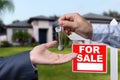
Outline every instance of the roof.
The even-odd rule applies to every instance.
[[[113,18],[114,17],[110,17],[97,14],[92,13],[88,13],[88,14],[83,15],[84,18],[88,20],[92,23],[110,23],[110,22]],[[116,18],[116,20],[120,22],[120,19]]]
[[[42,20],[53,21],[57,20],[58,17],[54,16],[53,17],[41,16],[34,16],[36,17],[32,17],[28,20],[20,21],[10,24],[6,25],[6,28],[32,28],[31,22],[34,20]]]
[[[58,19],[58,17],[57,16],[49,17],[40,15],[40,16],[31,17],[28,21],[30,23],[34,20],[41,20],[50,21],[54,21]]]
[[[105,19],[106,20],[113,19],[113,17],[110,17],[97,14],[91,13],[90,13],[83,15],[84,18],[88,18],[95,19]]]
[[[28,20],[23,20],[25,21],[21,21],[10,24],[6,25],[6,28],[32,28],[32,26],[29,22],[28,24]]]

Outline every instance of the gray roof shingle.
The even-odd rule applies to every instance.
[[[28,21],[30,23],[34,20],[45,20],[50,21],[54,21],[58,19],[58,17],[54,16],[56,17],[52,16],[54,17],[49,17],[40,15],[40,16],[31,17]]]
[[[105,23],[109,24],[110,22],[113,18],[114,17],[110,17],[97,14],[92,13],[88,13],[88,14],[83,15],[84,18],[88,20],[92,23]],[[116,18],[117,21],[120,22],[120,19]]]
[[[28,20],[23,20],[25,21],[21,21],[13,23],[5,26],[7,27],[5,28],[32,28],[32,26],[29,22],[28,24]]]
[[[84,18],[88,18],[95,19],[101,19],[110,20],[114,18],[112,17],[110,17],[97,14],[91,13],[90,13],[83,15]]]

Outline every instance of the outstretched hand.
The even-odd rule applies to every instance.
[[[53,41],[51,42],[39,45],[34,48],[33,49],[30,53],[30,58],[32,63],[35,64],[60,64],[65,63],[69,61],[70,61],[78,55],[74,53],[64,54],[59,54],[49,51],[48,48],[50,48],[56,45],[57,41]]]

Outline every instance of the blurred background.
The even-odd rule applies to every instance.
[[[55,31],[55,27],[54,22],[61,16],[68,13],[78,13],[81,15],[90,22],[91,22],[93,26],[99,26],[97,27],[105,26],[109,26],[110,22],[114,17],[117,21],[119,26],[120,18],[120,9],[119,4],[120,6],[120,0],[70,0],[33,0],[0,0],[0,56],[4,56],[5,57],[9,56],[28,50],[32,49],[36,45],[52,41],[53,40],[57,40],[57,36],[58,36]],[[71,62],[65,64],[52,66],[40,65],[38,67],[39,76],[39,80],[89,80],[110,80],[110,59],[109,48],[108,50],[108,72],[104,74],[88,73],[74,73],[73,74],[71,65],[72,66]],[[56,47],[49,49],[52,51],[65,54],[71,52],[71,46],[72,42],[68,39],[64,33],[62,35],[63,42],[65,46],[65,50],[63,51],[58,51]],[[120,77],[120,67],[119,70],[119,74],[118,74]],[[120,63],[120,59],[118,60],[119,62],[117,63]],[[120,53],[119,56],[117,57],[120,57]]]

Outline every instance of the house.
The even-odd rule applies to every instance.
[[[44,43],[49,42],[55,39],[55,28],[54,30],[55,26],[54,28],[53,23],[54,22],[59,18],[55,17],[51,17],[41,16],[35,16],[37,17],[33,17],[28,20],[28,21],[33,27],[33,35],[35,40],[40,43]]]
[[[43,43],[44,43],[54,40],[55,38],[53,35],[55,31],[54,32],[54,28],[52,24],[56,19],[56,17],[49,17],[41,16],[37,16],[35,17],[31,17],[30,19],[22,21],[18,21],[14,23],[7,25],[6,26],[7,32],[7,36],[8,42],[14,45],[16,45],[16,43],[13,43],[12,39],[12,35],[16,32],[20,30],[25,31],[26,31],[34,38],[36,42]]]
[[[12,37],[13,33],[19,30],[27,31],[35,40],[36,41],[40,43],[45,43],[53,40],[56,39],[55,27],[53,26],[53,22],[57,20],[59,18],[57,17],[53,17],[39,16],[35,16],[37,17],[32,17],[27,20],[21,21],[16,22],[8,25],[6,25],[7,33],[7,39],[9,43],[13,44],[12,39]],[[110,21],[114,18],[110,17],[109,17],[96,14],[90,13],[83,15],[84,18],[88,20],[88,21],[92,23],[93,26],[99,26],[97,27],[104,26],[109,26]],[[117,19],[118,22],[120,22],[120,19]]]
[[[25,21],[20,21],[12,23],[13,24],[6,25],[7,38],[8,42],[14,45],[17,45],[17,43],[13,43],[12,39],[12,35],[16,32],[20,30],[25,31],[26,31],[30,34],[32,35],[32,29],[33,31],[32,26],[32,24],[31,26],[28,22],[27,24],[27,20],[23,20]]]

